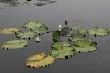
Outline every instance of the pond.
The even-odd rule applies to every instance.
[[[100,28],[105,28],[110,30],[110,1],[108,0],[61,0],[55,0],[55,2],[51,3],[45,1],[42,6],[36,3],[39,1],[35,0],[28,1],[24,0],[18,0],[16,3],[16,0],[12,0],[14,2],[10,2],[11,0],[0,0],[0,29],[3,28],[14,27],[18,28],[23,31],[27,31],[23,28],[22,29],[22,25],[28,22],[34,21],[38,21],[44,23],[46,27],[47,26],[50,31],[56,31],[54,30],[58,29],[58,25],[66,26],[65,25],[65,20],[73,21],[73,23],[68,24],[69,27],[80,27],[85,29],[89,29],[97,27],[96,26]],[[90,37],[94,40],[97,41],[97,50],[89,53],[80,53],[74,54],[76,55],[71,58],[67,59],[56,59],[54,63],[53,64],[46,67],[38,68],[30,68],[26,66],[26,62],[29,57],[33,55],[38,54],[42,52],[45,52],[46,54],[50,54],[49,53],[52,48],[51,49],[52,38],[51,33],[47,33],[45,34],[40,36],[40,38],[43,40],[39,43],[36,43],[35,38],[32,38],[27,46],[21,49],[13,50],[7,50],[0,48],[0,73],[110,73],[110,68],[109,70],[110,64],[110,39],[110,35],[105,36],[101,37],[97,36],[96,38],[94,37]],[[16,36],[14,35],[6,35],[0,34],[0,39],[1,37],[0,44],[0,45],[7,41],[16,39]],[[81,21],[81,23],[74,23],[74,20],[75,21]]]

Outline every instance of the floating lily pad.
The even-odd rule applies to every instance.
[[[32,55],[34,56],[28,58],[26,62],[26,65],[31,68],[37,68],[47,66],[51,64],[55,61],[55,58],[49,55],[47,57],[46,54],[44,52],[36,55]]]
[[[53,41],[56,42],[60,41],[60,38],[62,35],[61,31],[55,31],[52,35]]]
[[[73,26],[72,31],[75,31],[79,33],[87,33],[87,30],[83,29],[79,27],[74,27]]]
[[[1,29],[0,32],[2,34],[14,34],[20,32],[20,29],[16,28],[3,28],[5,29]]]
[[[73,42],[81,39],[85,39],[86,38],[86,34],[78,33],[72,33],[68,38],[69,41]]]
[[[16,34],[16,38],[17,37],[21,39],[31,39],[31,38],[36,36],[36,33],[32,31],[28,31],[30,32],[25,32]]]
[[[0,46],[4,49],[19,49],[24,47],[27,46],[28,42],[29,41],[23,40],[13,40],[5,42],[3,45]]]
[[[69,27],[66,27],[62,28],[62,36],[66,36],[66,35],[70,34],[71,30]]]
[[[51,50],[50,55],[55,57],[56,58],[68,58],[74,55],[75,55],[75,49],[71,46],[72,45],[66,42],[54,42],[52,45],[52,52]]]
[[[88,33],[91,35],[104,36],[109,34],[109,31],[106,29],[100,28],[97,28],[93,29],[88,30]]]
[[[89,40],[85,39],[86,40],[82,39],[84,40],[78,40],[74,42],[74,46],[73,47],[75,48],[76,52],[88,52],[95,51],[96,50],[96,46],[94,42],[91,41],[93,40]]]
[[[36,21],[38,22],[29,22],[24,24],[23,26],[26,30],[27,29],[33,30],[41,27],[42,26],[44,26],[44,24],[40,22]]]
[[[46,26],[41,26],[40,28],[32,30],[35,32],[40,33],[38,34],[43,34],[47,32],[48,32],[48,27]]]

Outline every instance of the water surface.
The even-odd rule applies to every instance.
[[[57,3],[49,4],[42,6],[36,6],[32,4],[30,5],[20,5],[12,7],[7,7],[3,9],[0,9],[0,28],[9,27],[16,27],[22,29],[20,30],[25,30],[21,27],[25,22],[32,21],[40,21],[42,22],[49,27],[50,30],[56,30],[56,29],[59,24],[64,25],[64,21],[65,19],[70,20],[80,20],[84,23],[80,24],[71,24],[68,26],[77,26],[88,29],[89,28],[93,28],[96,26],[107,28],[109,28],[110,30],[110,1],[108,0],[57,0]],[[110,73],[110,68],[109,70],[110,64],[110,35],[102,38],[96,38],[96,40],[99,39],[98,43],[98,47],[97,51],[89,53],[85,53],[77,54],[73,57],[69,59],[65,60],[66,59],[56,59],[55,63],[51,65],[48,67],[44,67],[40,69],[37,68],[33,69],[26,67],[25,63],[28,57],[32,56],[33,54],[37,54],[43,51],[47,53],[48,54],[51,49],[51,47],[50,45],[52,41],[50,38],[51,36],[50,37],[47,33],[45,38],[43,35],[42,37],[43,41],[40,43],[39,44],[35,43],[34,39],[31,39],[28,46],[22,49],[16,50],[6,50],[0,49],[0,73]],[[0,44],[1,44],[6,41],[14,39],[16,39],[17,38],[13,35],[7,35],[9,36],[4,35],[0,35],[1,41],[0,39]]]

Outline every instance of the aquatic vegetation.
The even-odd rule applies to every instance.
[[[75,41],[73,47],[74,47],[76,52],[89,52],[97,50],[96,49],[96,45],[92,40],[82,39],[84,40],[79,40]]]
[[[79,31],[73,30],[70,32],[70,37],[69,35],[68,40],[72,42],[82,39],[88,38],[86,34],[84,33],[80,33]]]
[[[49,55],[48,56],[43,52],[41,53],[36,55],[32,55],[34,56],[28,58],[26,62],[26,65],[31,68],[35,68],[38,67],[36,68],[47,66],[51,64],[55,61],[55,58]]]
[[[35,40],[36,42],[40,42],[41,41],[40,37],[36,37]]]
[[[56,42],[60,41],[60,38],[62,35],[61,31],[55,31],[52,35],[53,41]]]
[[[58,31],[62,31],[62,25],[59,25],[58,27]]]
[[[31,39],[31,38],[36,36],[36,33],[32,31],[27,31],[29,32],[17,33],[16,36],[17,38],[22,39]]]
[[[100,28],[96,28],[94,29],[89,29],[87,32],[91,35],[104,36],[109,34],[109,31],[106,29]]]
[[[52,45],[52,52],[51,50],[50,55],[55,57],[56,58],[68,58],[74,55],[75,55],[76,51],[75,53],[75,49],[71,46],[72,45],[67,42],[54,42]]]
[[[53,40],[51,46],[52,49],[51,50],[49,53],[49,55],[47,55],[43,52],[39,54],[34,55],[28,58],[26,62],[26,66],[30,67],[31,68],[39,68],[47,66],[51,64],[53,64],[53,62],[54,62],[56,58],[65,59],[67,59],[73,56],[77,53],[80,52],[84,53],[89,52],[96,51],[97,47],[97,43],[92,41],[92,38],[91,41],[89,36],[92,35],[103,36],[108,35],[110,31],[107,30],[109,29],[98,28],[98,27],[94,29],[88,29],[88,30],[80,28],[81,27],[71,27],[73,28],[67,27],[68,21],[65,21],[65,23],[66,27],[61,27],[63,26],[59,25],[57,30],[52,32],[52,38]],[[0,46],[1,48],[9,50],[7,49],[19,49],[27,46],[28,45],[28,41],[32,38],[36,38],[35,39],[36,42],[40,42],[41,41],[40,36],[41,35],[46,33],[50,33],[50,32],[47,26],[46,26],[41,22],[37,21],[37,22],[32,21],[34,22],[29,22],[22,25],[22,27],[28,30],[29,31],[24,32],[20,32],[20,29],[16,28],[8,28],[0,29],[0,33],[3,34],[15,34],[15,35],[18,39],[13,40],[5,42],[5,43]],[[63,39],[62,40],[63,36],[65,36],[64,38],[68,39],[67,40]]]
[[[71,30],[69,27],[65,27],[63,28],[62,29],[62,36],[65,36],[70,34]]]
[[[20,29],[16,28],[4,28],[0,30],[0,33],[3,34],[14,34],[20,32]]]
[[[40,28],[42,26],[44,26],[44,24],[40,22],[36,21],[38,22],[29,22],[24,24],[23,27],[23,28],[31,30],[34,30]]]
[[[48,31],[48,27],[46,26],[41,26],[37,31],[38,32],[41,34],[47,33]],[[35,31],[36,32],[36,30],[32,30]]]
[[[5,42],[2,46],[1,44],[1,48],[6,49],[19,49],[24,47],[27,46],[28,42],[29,41],[23,40],[13,40]]]
[[[87,33],[87,30],[83,29],[79,27],[74,27],[73,26],[72,31],[74,31],[78,33],[82,33],[83,35],[83,33]]]

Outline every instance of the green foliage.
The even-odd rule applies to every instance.
[[[44,26],[44,24],[40,22],[36,21],[38,22],[29,22],[24,24],[23,27],[26,29],[34,30],[40,28],[42,26]]]
[[[51,50],[50,55],[55,57],[56,58],[68,58],[74,55],[75,55],[75,51],[73,47],[71,46],[72,45],[67,42],[54,42],[52,45],[52,52]]]
[[[71,31],[71,33],[69,37],[68,38],[69,41],[73,42],[78,40],[87,38],[86,35],[86,34],[81,33],[73,31]]]
[[[48,32],[48,27],[46,26],[41,26],[41,27],[37,29],[37,28],[33,30],[35,32],[39,34],[43,34],[47,32]]]
[[[109,31],[106,29],[100,28],[96,28],[94,29],[89,29],[88,32],[90,35],[95,35],[100,36],[104,36],[109,34]]]
[[[29,39],[36,36],[36,33],[32,31],[28,31],[30,32],[25,32],[16,34],[16,38],[17,37],[21,39]]]
[[[94,42],[91,41],[93,40],[82,39],[84,40],[79,40],[75,41],[73,47],[74,47],[76,52],[88,52],[95,51],[96,50],[96,46]]]
[[[27,46],[28,42],[29,41],[23,40],[13,40],[5,42],[3,45],[0,46],[4,49],[19,49],[24,47]]]
[[[5,29],[1,29],[0,32],[2,34],[14,34],[20,32],[20,29],[16,28],[3,28]]]
[[[61,31],[55,31],[52,35],[53,41],[56,42],[60,41],[60,38],[62,35]]]
[[[83,33],[81,34],[87,33],[87,30],[83,29],[79,27],[74,27],[73,26],[72,31],[74,31],[78,33]]]

